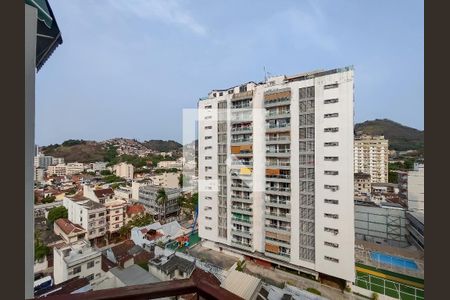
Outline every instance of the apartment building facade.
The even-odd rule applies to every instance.
[[[89,279],[90,284],[95,286],[101,279],[102,275],[101,262],[101,252],[89,246],[87,242],[83,240],[76,241],[78,242],[68,244],[64,243],[54,247],[53,251],[54,267],[53,275],[55,284],[58,284],[72,278],[77,277]]]
[[[420,212],[424,213],[425,206],[424,205],[424,164],[414,164],[414,170],[408,171],[407,180],[408,210],[413,211]]]
[[[352,282],[354,281],[354,233],[353,174],[353,68],[347,68],[307,73],[291,76],[272,77],[261,83],[251,82],[225,90],[214,90],[198,102],[199,114],[198,126],[199,138],[199,234],[202,238],[244,253],[316,274],[322,273]]]
[[[148,213],[150,213],[155,219],[159,220],[163,220],[168,218],[175,217],[180,209],[178,203],[178,199],[181,195],[181,190],[179,189],[165,188],[159,186],[149,185],[144,185],[139,187],[139,191],[138,202],[144,205]],[[167,197],[167,202],[163,206],[157,198],[158,192],[162,188],[165,190]]]
[[[68,219],[73,223],[81,225],[87,232],[86,239],[90,240],[104,236],[106,233],[107,226],[106,219],[106,210],[105,206],[92,200],[85,197],[71,198],[65,197],[63,200],[63,205],[67,208],[68,212]]]
[[[47,174],[50,176],[54,175],[59,176],[65,176],[67,173],[67,168],[65,164],[58,164],[56,165],[50,165],[47,170]]]
[[[373,183],[384,183],[388,182],[388,162],[389,158],[388,141],[382,136],[377,136],[361,135],[355,137],[354,146],[354,173],[365,173],[370,175],[371,181]]]
[[[134,168],[132,164],[128,164],[123,162],[113,166],[113,170],[116,176],[121,177],[127,179],[133,179],[134,175]]]

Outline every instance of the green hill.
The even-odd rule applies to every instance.
[[[355,133],[361,132],[365,134],[374,135],[384,135],[385,138],[389,140],[389,149],[400,151],[413,150],[423,150],[424,146],[424,132],[398,123],[388,119],[375,119],[377,120],[366,121],[355,125]]]

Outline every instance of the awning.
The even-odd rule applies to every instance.
[[[61,34],[55,18],[48,2],[48,0],[25,0],[25,3],[34,7],[37,9],[37,30],[36,53],[36,66],[38,72],[44,64],[48,59],[57,47],[63,42]]]

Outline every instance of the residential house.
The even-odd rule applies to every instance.
[[[101,252],[91,247],[87,241],[83,240],[78,241],[70,244],[62,243],[54,247],[53,255],[54,259],[53,268],[54,266],[54,278],[55,284],[58,284],[69,279],[76,277],[80,277],[88,279],[91,285],[94,286],[101,278],[102,273],[101,266]]]
[[[156,277],[162,281],[164,281],[189,278],[195,269],[195,262],[183,258],[175,255],[172,255],[168,257],[163,256],[153,259],[148,262],[149,272]]]
[[[125,220],[125,224],[126,224],[134,218],[139,217],[141,217],[145,215],[145,207],[141,204],[131,204],[126,207]]]
[[[153,253],[145,250],[140,246],[135,244],[132,240],[127,240],[122,243],[118,245],[112,247],[106,250],[105,253],[108,260],[124,268],[125,268],[134,264],[147,264],[149,260],[154,257]]]
[[[118,199],[116,200],[109,201],[104,204],[104,205],[106,209],[107,232],[112,233],[119,232],[120,228],[124,226],[124,213],[126,206],[126,201]]]
[[[108,188],[104,189],[103,188],[95,189],[88,185],[83,185],[83,195],[88,198],[93,200],[94,201],[103,204],[114,200],[114,192],[112,188]]]
[[[180,225],[177,221],[173,221],[162,225],[158,222],[142,227],[136,227],[132,228],[131,233],[131,238],[135,244],[144,247],[144,245],[150,246],[154,245],[157,241],[169,241],[170,239],[174,239],[183,235],[188,231]]]
[[[54,223],[54,233],[62,238],[65,243],[70,244],[78,241],[79,240],[84,239],[86,235],[86,230],[79,225],[80,224],[75,224],[67,219],[63,218],[59,218],[61,219],[57,219]]]

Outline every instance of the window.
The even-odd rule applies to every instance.
[[[329,84],[324,86],[324,89],[328,89],[337,88],[338,87],[338,83],[333,83],[335,84]]]
[[[91,214],[90,216],[89,214],[89,219],[91,219],[95,218],[95,214]]]
[[[212,149],[212,146],[205,146],[204,149],[207,150]]]
[[[338,146],[340,144],[337,142],[325,142],[324,145],[326,147]]]
[[[205,171],[212,170],[212,167],[210,166],[205,166]]]
[[[335,205],[339,204],[339,201],[334,199],[324,199],[324,202],[328,204],[335,204]]]
[[[338,175],[339,173],[340,172],[336,171],[325,170],[324,173],[326,175]]]
[[[206,206],[204,209],[205,211],[212,210],[212,207]]]
[[[212,217],[206,216],[205,218],[208,220],[212,220]]]
[[[212,136],[205,136],[205,140],[213,139],[212,138]]]
[[[81,266],[77,266],[73,268],[73,274],[76,274],[81,272]]]
[[[328,99],[324,100],[324,104],[327,104],[338,103],[338,98],[331,98],[333,99]]]
[[[325,156],[324,159],[326,161],[338,161],[338,157],[336,156]]]
[[[233,94],[234,92],[234,90],[230,89],[232,90],[228,90],[228,94]]]
[[[208,196],[207,197],[206,195],[205,200],[212,200],[212,197]]]
[[[85,277],[86,279],[90,281],[94,279],[94,274],[90,274],[89,276]]]
[[[332,190],[333,192],[338,190],[339,188],[339,186],[337,185],[324,185],[324,188],[327,189]]]
[[[219,96],[223,96],[223,92],[221,92],[220,91]]]
[[[212,156],[205,156],[205,160],[211,160],[212,158]]]
[[[314,97],[314,86],[311,86],[309,87],[300,88],[299,90],[299,99],[310,98]]]
[[[118,221],[119,219],[119,217],[115,217],[115,221]]]
[[[324,213],[324,217],[329,218],[338,219],[338,217],[339,219],[338,214],[336,214]]]
[[[324,114],[324,118],[330,118],[337,117],[340,115],[337,113],[331,113],[329,114]]]
[[[99,213],[98,216],[101,217],[105,215],[105,213],[103,212],[101,213]]]
[[[210,180],[213,178],[210,176],[205,176],[205,180]]]
[[[325,127],[324,132],[338,132],[339,130],[339,128],[337,127],[332,127],[328,128],[326,128]]]
[[[339,230],[337,229],[326,227],[324,227],[324,231],[326,232],[330,232],[334,234],[335,235],[337,235],[339,232]]]
[[[95,262],[93,261],[91,261],[87,263],[87,267],[88,269],[94,267]]]
[[[204,128],[205,130],[212,129],[212,126],[205,126]]]
[[[335,258],[327,256],[324,256],[325,260],[331,261],[337,263],[339,262],[339,260]]]
[[[245,85],[239,87],[239,92],[241,93],[242,92],[246,92],[247,90],[247,86]]]
[[[207,105],[209,106],[205,106],[205,109],[211,109],[212,107],[212,105]],[[214,96],[216,95],[214,94],[213,94]]]
[[[99,232],[104,232],[105,230],[105,228],[101,228],[100,227]]]
[[[340,246],[336,243],[333,243],[325,241],[324,244],[324,245],[329,246],[334,248],[338,248]]]
[[[210,227],[205,227],[205,229],[211,231],[213,229]]]
[[[212,116],[205,116],[205,120],[210,119],[212,119]]]

